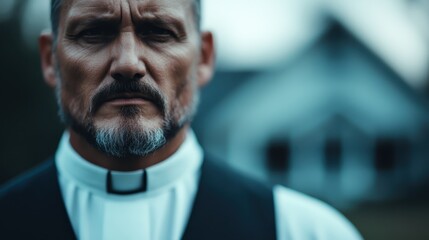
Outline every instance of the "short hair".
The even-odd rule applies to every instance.
[[[61,6],[64,0],[51,0],[51,23],[52,31],[55,37],[57,36],[60,17],[61,11]],[[193,7],[192,5],[195,23],[197,30],[200,30],[201,24],[201,0],[192,0],[193,2]]]

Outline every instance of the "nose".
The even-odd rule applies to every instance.
[[[142,59],[142,53],[143,49],[139,45],[139,43],[134,34],[130,32],[121,34],[115,43],[113,51],[113,60],[111,64],[110,73],[112,78],[118,81],[137,81],[141,79],[145,76],[146,72],[146,67]]]

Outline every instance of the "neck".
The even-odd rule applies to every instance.
[[[160,162],[166,159],[174,153],[184,141],[189,127],[187,124],[171,139],[161,148],[150,154],[143,157],[121,158],[112,157],[100,151],[93,146],[83,137],[71,129],[69,129],[70,135],[70,141],[71,145],[79,155],[88,161],[103,168],[116,171],[132,171],[147,168]]]

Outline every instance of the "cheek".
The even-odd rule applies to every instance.
[[[196,91],[197,71],[197,61],[195,61],[196,57],[195,56],[190,58],[188,54],[188,58],[186,62],[182,62],[177,64],[175,69],[172,70],[177,77],[176,81],[174,88],[174,99],[172,99],[176,104],[176,108],[187,108],[192,103],[194,95],[194,91]],[[186,67],[182,66],[186,63]]]
[[[153,75],[154,79],[162,90],[166,97],[167,97],[171,108],[175,101],[185,105],[191,101],[191,94],[186,94],[191,91],[196,80],[196,69],[197,63],[195,51],[191,47],[184,48],[177,48],[171,51],[159,58],[159,61],[152,64],[153,68],[150,75]]]
[[[108,59],[107,54],[103,52],[93,53],[89,51],[75,49],[71,47],[65,48],[58,55],[60,62],[61,82],[63,102],[66,104],[70,111],[83,113],[88,111],[90,106],[90,99],[99,85],[105,77],[106,73],[105,68],[105,64],[103,60]]]

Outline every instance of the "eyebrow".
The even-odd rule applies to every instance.
[[[172,29],[176,30],[179,35],[186,35],[186,30],[184,20],[177,16],[167,13],[155,11],[146,11],[139,16],[133,17],[132,21],[136,28],[143,27],[148,24],[151,24],[156,26],[172,28]],[[65,27],[65,32],[67,33],[74,32],[80,26],[114,26],[119,27],[121,23],[121,18],[118,16],[110,14],[105,12],[101,13],[96,13],[100,11],[90,12],[92,13],[78,14],[69,16],[67,24]]]
[[[137,26],[143,26],[148,23],[153,24],[159,26],[172,27],[176,29],[179,33],[185,33],[185,26],[183,22],[179,19],[178,18],[167,15],[162,14],[156,14],[150,13],[152,14],[145,14],[137,19],[133,19],[134,24]]]
[[[116,17],[112,16],[107,16],[91,14],[86,14],[88,15],[82,15],[74,17],[71,17],[69,21],[65,28],[66,32],[72,32],[76,30],[79,26],[97,26],[116,25],[120,26],[120,21],[121,20]]]

